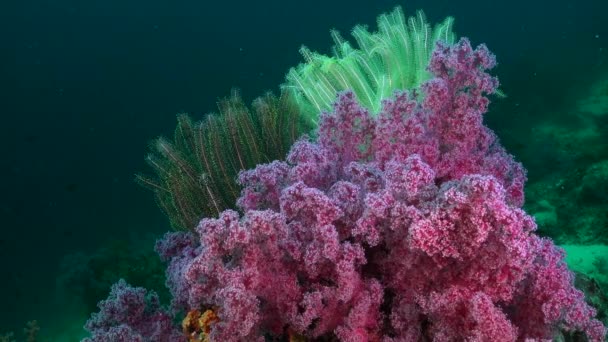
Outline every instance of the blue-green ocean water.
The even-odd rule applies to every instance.
[[[401,4],[408,15],[422,8],[432,23],[454,15],[456,35],[469,37],[474,45],[485,43],[498,56],[499,66],[494,70],[507,97],[495,100],[485,121],[498,135],[505,146],[529,171],[527,210],[537,215],[541,234],[555,238],[562,245],[607,245],[608,241],[608,50],[607,1],[593,0],[571,1],[341,1],[229,1],[89,0],[8,0],[0,2],[0,269],[0,331],[20,331],[27,321],[38,320],[42,335],[52,341],[75,341],[88,314],[118,276],[128,277],[133,284],[162,288],[162,273],[155,278],[149,271],[160,267],[150,251],[154,238],[170,228],[166,219],[155,204],[152,194],[133,183],[133,174],[147,170],[144,160],[148,142],[157,136],[172,134],[176,113],[189,112],[196,119],[215,109],[217,99],[228,95],[232,87],[238,87],[247,101],[269,90],[277,91],[288,69],[302,61],[297,49],[303,44],[327,54],[332,43],[328,30],[335,28],[346,34],[356,23],[375,27],[376,16]]]

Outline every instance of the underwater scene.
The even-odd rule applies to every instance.
[[[353,342],[480,341],[607,341],[608,315],[608,1],[478,1],[230,1],[25,0],[0,2],[1,173],[0,300],[0,342],[87,342],[336,341]]]

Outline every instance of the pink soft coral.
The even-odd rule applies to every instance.
[[[170,285],[183,310],[214,306],[221,321],[212,328],[211,339],[224,341],[263,340],[264,334],[280,335],[289,330],[311,338],[333,334],[343,341],[404,341],[435,340],[514,341],[528,339],[549,339],[560,329],[584,331],[591,340],[600,341],[606,332],[573,284],[560,252],[551,242],[534,236],[535,221],[519,208],[523,202],[524,170],[499,144],[494,134],[481,123],[489,101],[483,94],[493,93],[498,81],[484,72],[496,63],[484,45],[474,50],[465,38],[453,46],[438,45],[428,68],[437,76],[422,86],[420,92],[398,93],[386,102],[377,119],[373,119],[349,92],[340,94],[333,113],[322,114],[318,143],[302,140],[294,145],[286,162],[274,162],[240,174],[245,188],[239,202],[246,215],[227,210],[216,219],[203,219],[197,229],[200,239],[199,248],[184,244],[184,253],[172,257]],[[174,234],[167,235],[166,241],[176,240]]]
[[[181,341],[185,342],[186,338],[174,327],[171,316],[160,307],[158,296],[142,288],[133,288],[123,280],[113,285],[108,299],[99,303],[100,312],[93,315],[84,327],[91,333],[91,337],[83,340],[83,342],[123,342],[168,341],[177,342]]]
[[[332,335],[343,341],[516,341],[550,339],[561,329],[583,331],[591,341],[602,341],[606,331],[574,285],[560,251],[549,241],[535,236],[535,221],[522,210],[525,172],[501,146],[492,132],[481,123],[489,102],[485,95],[494,92],[498,81],[486,73],[496,62],[484,45],[474,50],[466,38],[453,46],[437,45],[428,69],[436,76],[416,91],[399,93],[385,101],[377,119],[372,118],[349,91],[340,95],[332,113],[322,114],[318,143],[302,140],[293,146],[286,162],[276,161],[242,173],[239,180],[245,187],[238,202],[244,214],[229,210],[200,222],[195,234],[170,232],[156,247],[168,264],[168,283],[173,295],[173,310],[185,312],[213,308],[219,319],[211,326],[211,341],[264,341],[265,336],[294,334],[313,339]]]

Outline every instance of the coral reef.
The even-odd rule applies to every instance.
[[[193,232],[172,232],[157,243],[158,254],[168,263],[167,284],[173,296],[171,313],[202,312],[212,307],[217,319],[210,326],[209,339],[215,341],[264,341],[267,337],[296,336],[311,340],[372,341],[469,340],[490,341],[549,340],[561,334],[583,333],[591,341],[602,341],[607,331],[585,300],[583,293],[574,287],[574,277],[565,264],[563,251],[547,239],[536,236],[534,219],[523,211],[525,172],[501,146],[493,133],[481,121],[489,102],[486,95],[494,92],[499,82],[485,72],[496,64],[494,57],[483,45],[473,50],[466,38],[452,46],[438,44],[429,63],[429,70],[435,77],[413,92],[400,92],[385,101],[376,118],[360,105],[352,92],[341,93],[332,112],[321,115],[318,141],[299,140],[291,149],[286,162],[276,161],[240,173],[239,180],[245,188],[237,202],[244,214],[231,210],[223,211],[218,218],[204,218]],[[166,325],[168,315],[154,303],[146,310],[144,289],[131,289],[119,282],[86,327],[101,341],[110,334],[132,334],[147,341],[159,341],[157,332],[177,334]]]
[[[525,142],[511,143],[511,152],[517,155],[528,168],[531,180],[526,187],[526,203],[524,208],[536,218],[539,235],[552,238],[556,243],[564,248],[567,254],[566,262],[576,275],[575,286],[585,292],[586,300],[598,310],[598,318],[608,325],[608,272],[602,269],[604,255],[608,255],[608,198],[605,194],[608,181],[608,98],[606,90],[607,81],[606,72],[599,71],[584,78],[590,80],[589,85],[582,84],[575,87],[571,85],[569,90],[562,94],[550,93],[557,97],[564,97],[568,101],[547,107],[546,99],[526,100],[526,104],[522,103],[520,116],[530,117],[529,124],[514,128],[506,119],[501,122],[498,134],[510,139],[525,138]],[[521,92],[536,88],[543,82],[538,83],[517,90]],[[497,118],[505,113],[495,113]]]
[[[91,338],[86,338],[82,342],[110,342],[167,341],[177,342],[186,340],[182,333],[175,328],[171,316],[160,308],[159,300],[157,295],[142,288],[134,288],[127,284],[123,279],[112,286],[109,298],[99,303],[100,312],[93,314],[85,327],[91,334]]]

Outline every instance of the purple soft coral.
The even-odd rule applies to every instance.
[[[523,203],[523,186],[525,182],[525,171],[521,165],[513,162],[513,158],[504,151],[493,132],[483,125],[482,116],[486,111],[490,101],[483,94],[492,94],[498,85],[497,79],[484,72],[495,65],[495,59],[483,44],[474,51],[465,38],[458,45],[446,46],[439,43],[430,60],[429,69],[436,77],[422,85],[423,100],[406,92],[398,94],[394,99],[386,100],[383,111],[380,115],[374,146],[377,161],[382,164],[396,157],[403,159],[412,154],[419,154],[422,158],[436,173],[439,181],[458,179],[467,174],[482,174],[495,176],[507,190],[507,200],[512,204],[520,207]]]
[[[262,341],[269,335],[297,334],[309,339],[332,336],[342,341],[516,341],[550,339],[561,329],[583,331],[591,341],[602,341],[606,331],[577,289],[556,245],[534,235],[535,221],[522,210],[525,170],[508,155],[481,119],[490,101],[484,96],[496,90],[497,80],[486,73],[496,62],[484,45],[474,50],[465,38],[454,46],[438,45],[428,67],[435,77],[416,91],[399,93],[385,101],[377,119],[371,117],[350,92],[340,94],[333,113],[322,114],[318,142],[301,140],[293,146],[286,162],[275,162],[241,173],[240,180],[245,187],[238,202],[245,214],[225,210],[217,219],[203,218],[194,233],[170,233],[156,246],[168,265],[168,284],[173,294],[173,310],[182,311],[213,309],[219,319],[211,326],[210,339],[216,341]],[[118,318],[112,334],[134,326],[138,334],[143,326]],[[133,320],[143,318],[137,310]],[[110,326],[106,318],[100,326]]]
[[[422,86],[420,94],[403,92],[384,102],[384,109],[375,120],[357,102],[352,92],[340,94],[334,112],[322,115],[318,143],[302,140],[294,145],[286,162],[274,162],[242,173],[240,179],[245,188],[239,201],[246,214],[242,217],[234,211],[223,212],[218,219],[203,219],[197,230],[200,236],[199,255],[191,255],[192,247],[184,248],[185,253],[174,258],[170,269],[181,268],[182,277],[172,280],[175,301],[189,309],[215,306],[220,321],[212,328],[211,339],[225,341],[262,340],[265,333],[277,335],[292,331],[312,339],[332,333],[342,341],[417,341],[423,338],[437,340],[517,341],[527,339],[550,339],[559,329],[584,331],[592,341],[602,340],[605,331],[572,283],[572,278],[554,244],[534,236],[535,222],[519,208],[523,202],[524,170],[499,144],[494,134],[481,123],[489,101],[484,95],[494,92],[498,81],[484,72],[496,62],[484,45],[474,50],[465,38],[453,46],[438,45],[428,68],[437,76]]]
[[[148,293],[144,288],[135,288],[128,285],[123,279],[113,285],[108,299],[99,303],[100,312],[94,314],[86,324],[85,329],[89,331],[92,336],[83,342],[117,342],[180,341],[186,341],[185,337],[174,328],[171,316],[160,308],[158,296],[154,293]]]

